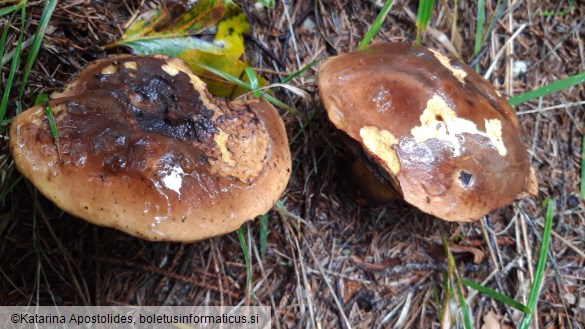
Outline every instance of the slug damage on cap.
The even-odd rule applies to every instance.
[[[286,187],[291,169],[290,153],[284,125],[275,109],[264,100],[233,102],[211,98],[205,85],[181,60],[162,56],[118,56],[93,62],[61,92],[53,95],[50,104],[59,132],[58,149],[49,129],[43,106],[36,106],[20,114],[12,124],[10,136],[11,150],[18,169],[47,197],[69,213],[99,225],[109,226],[149,240],[195,241],[235,230],[244,222],[268,211]]]
[[[361,145],[363,151],[355,151],[357,147],[351,147],[357,157],[381,170],[385,183],[398,191],[406,201],[425,212],[450,221],[470,221],[479,219],[493,209],[507,205],[524,192],[537,193],[535,176],[530,167],[525,147],[518,134],[518,125],[513,110],[505,99],[499,95],[492,85],[468,67],[435,51],[405,43],[378,42],[359,51],[330,58],[323,63],[318,74],[319,92],[331,122],[350,139],[352,144]]]
[[[393,134],[386,130],[381,130],[374,126],[365,126],[360,129],[360,135],[363,143],[369,151],[380,159],[391,173],[396,174],[400,171],[400,164],[396,152],[392,147],[399,142]]]
[[[500,119],[485,119],[485,132],[479,131],[475,123],[471,121],[457,117],[457,115],[439,95],[435,94],[427,103],[427,105],[420,117],[421,125],[412,128],[411,133],[417,143],[421,143],[431,138],[434,138],[445,141],[451,144],[455,156],[459,156],[461,152],[461,145],[459,135],[465,133],[488,137],[491,146],[497,149],[500,156],[504,156],[508,153],[502,139],[502,127]]]
[[[451,72],[460,82],[464,84],[465,82],[465,77],[467,76],[467,72],[456,64],[455,67],[451,62],[451,60],[437,51],[432,49],[427,49],[432,52],[436,58],[440,61],[441,64],[451,71]]]

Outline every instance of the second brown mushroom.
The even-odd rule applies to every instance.
[[[509,204],[525,191],[534,195],[537,191],[536,178],[529,164],[526,149],[519,136],[518,125],[514,112],[505,98],[500,96],[493,86],[468,67],[435,51],[405,43],[378,42],[362,50],[330,58],[321,65],[318,77],[319,92],[331,122],[347,139],[351,149],[383,184],[396,190],[406,202],[429,214],[450,221],[472,221],[480,218],[492,210]]]

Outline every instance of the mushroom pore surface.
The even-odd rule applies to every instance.
[[[149,240],[193,241],[234,231],[244,222],[268,211],[284,190],[290,174],[291,160],[284,124],[275,109],[268,103],[260,100],[233,102],[212,98],[206,90],[205,85],[182,61],[162,56],[131,57],[121,56],[96,61],[84,69],[62,93],[54,94],[50,104],[59,132],[58,144],[52,137],[43,106],[36,106],[22,113],[12,123],[10,141],[17,168],[46,196],[67,212],[99,225],[109,226]]]
[[[449,59],[434,51],[404,43],[392,43],[378,42],[360,51],[330,58],[321,65],[318,77],[319,91],[330,121],[354,143],[359,145],[368,160],[383,172],[387,183],[401,193],[405,201],[428,213],[449,221],[468,221],[477,220],[493,209],[509,204],[522,192],[536,193],[534,175],[531,171],[525,147],[518,136],[518,124],[513,111],[506,100],[497,93],[492,85],[464,64]]]

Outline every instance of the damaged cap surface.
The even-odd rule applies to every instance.
[[[146,239],[155,240],[194,241],[230,232],[238,228],[242,223],[268,211],[284,191],[290,174],[291,162],[287,138],[283,123],[275,109],[267,101],[256,100],[231,103],[210,97],[204,84],[182,61],[162,56],[135,57],[119,56],[93,62],[60,93],[53,95],[50,104],[59,132],[59,148],[55,144],[42,106],[36,106],[20,114],[12,124],[10,135],[11,150],[18,168],[41,192],[65,211],[99,225],[109,226]]]
[[[384,171],[387,182],[403,195],[404,200],[425,212],[449,221],[469,221],[478,219],[493,209],[509,204],[522,192],[536,193],[535,178],[531,172],[525,148],[518,135],[518,124],[513,111],[506,99],[498,95],[493,86],[468,67],[433,51],[406,43],[388,43],[378,42],[360,51],[330,58],[321,65],[318,77],[319,92],[331,122],[353,140],[361,145],[368,159]]]

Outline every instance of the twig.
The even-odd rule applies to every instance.
[[[520,26],[506,42],[506,43],[503,48],[502,46],[500,49],[496,54],[495,58],[492,61],[492,62],[486,71],[484,75],[484,78],[488,81],[493,71],[496,66],[499,59],[507,48],[520,33],[526,28],[527,24],[525,23]]]
[[[303,238],[303,242],[308,250],[321,274],[327,286],[328,287],[336,305],[338,308],[343,321],[344,321],[346,328],[350,329],[351,326],[347,317],[345,314],[343,307],[340,301],[324,270],[309,244]]]
[[[516,115],[520,115],[534,113],[541,113],[541,112],[553,110],[562,108],[565,109],[578,106],[585,105],[585,101],[579,101],[581,102],[577,102],[566,104],[562,104],[531,110],[517,112]]]

